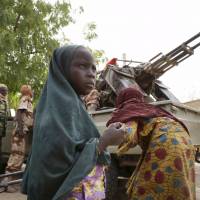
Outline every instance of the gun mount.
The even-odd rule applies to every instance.
[[[200,33],[198,33],[165,55],[161,53],[155,56],[145,63],[138,62],[130,60],[123,60],[115,59],[118,61],[122,61],[125,63],[129,63],[121,67],[120,67],[115,64],[107,64],[106,68],[102,71],[100,77],[99,81],[96,88],[100,91],[104,90],[108,90],[108,85],[116,95],[123,87],[128,87],[134,84],[134,85],[138,87],[148,95],[152,95],[157,101],[161,99],[166,100],[179,101],[167,88],[162,82],[157,79],[162,76],[162,75],[192,55],[193,55],[195,49],[200,46],[200,40],[198,41],[196,40],[200,38]],[[130,65],[132,63],[141,63],[135,67]],[[106,84],[101,83],[103,80]]]

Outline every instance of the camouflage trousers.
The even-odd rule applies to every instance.
[[[26,134],[22,136],[18,136],[20,135],[16,134],[15,129],[12,134],[11,145],[11,153],[7,164],[6,171],[7,172],[9,172],[20,171],[23,163],[24,162],[26,146],[26,138],[27,134]]]

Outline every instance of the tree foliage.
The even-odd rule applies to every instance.
[[[84,39],[90,43],[94,40],[98,38],[98,34],[96,32],[96,28],[97,26],[95,22],[89,22],[91,23],[87,23],[85,27],[83,32],[84,38]],[[94,49],[90,49],[92,48],[88,47],[91,51],[94,56],[96,59],[97,69],[99,69],[99,65],[106,62],[107,60],[107,56],[106,58],[104,50]]]
[[[96,28],[96,24],[93,22],[91,22],[87,24],[83,33],[84,35],[85,40],[88,40],[90,43],[94,38],[95,40],[98,36],[96,32],[95,33]]]
[[[11,106],[13,107],[17,106],[19,89],[22,84],[30,84],[34,91],[34,98],[37,102],[38,97],[46,79],[49,64],[53,49],[59,46],[59,43],[69,43],[71,38],[67,38],[66,34],[61,31],[63,27],[75,22],[71,15],[74,10],[69,2],[58,0],[53,5],[46,0],[0,0],[0,57],[0,83],[3,83],[7,85],[9,89],[9,98]],[[98,37],[96,30],[96,25],[93,21],[86,24],[83,34],[86,41],[90,42]],[[103,50],[97,50],[91,49],[92,52],[97,60],[97,64],[104,62],[106,58]],[[78,9],[79,14],[85,11],[81,5]]]
[[[71,7],[70,3],[64,1],[60,2],[58,1],[53,5],[43,0],[0,0],[0,66],[0,82],[7,84],[10,92],[15,94],[19,89],[22,84],[30,84],[33,88],[36,96],[38,95],[45,80],[48,69],[49,59],[52,53],[52,50],[60,44],[55,38],[55,36],[62,27],[63,27],[74,21],[70,15]]]

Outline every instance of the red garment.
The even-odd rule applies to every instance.
[[[163,117],[167,117],[179,122],[187,129],[184,124],[171,114],[163,109],[159,107],[149,104],[144,102],[144,97],[142,93],[138,90],[134,88],[127,88],[123,90],[122,90],[117,97],[116,102],[116,109],[113,113],[111,119],[107,122],[107,126],[112,123],[117,122],[121,122],[125,123],[129,121],[134,120],[148,118]]]
[[[107,62],[106,66],[110,64],[113,65],[117,65],[117,58],[112,58],[111,60]]]

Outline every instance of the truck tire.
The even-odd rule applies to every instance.
[[[106,171],[106,200],[116,200],[117,198],[116,199],[116,195],[118,188],[118,165],[116,160],[112,159],[110,165]]]

